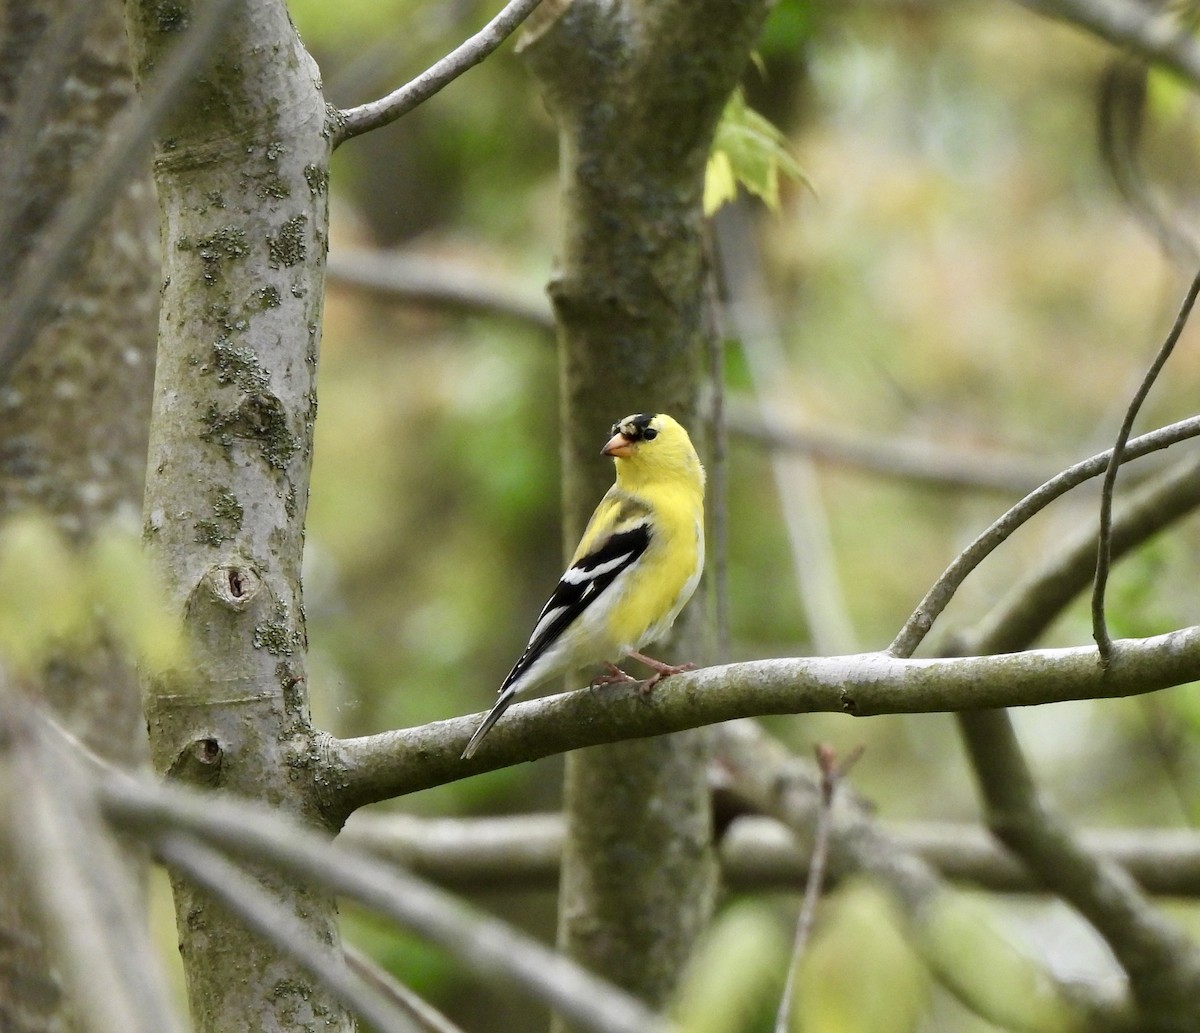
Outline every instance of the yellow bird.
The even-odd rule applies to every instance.
[[[470,759],[487,733],[516,698],[541,683],[584,666],[604,663],[608,672],[593,681],[593,686],[635,680],[610,661],[623,657],[635,659],[655,671],[646,687],[694,665],[671,666],[641,653],[639,649],[665,635],[696,589],[704,563],[703,505],[705,473],[686,430],[668,414],[634,414],[615,423],[601,454],[615,458],[616,481],[599,503],[566,570],[539,617],[526,648],[502,684],[497,701],[466,746],[461,758]]]

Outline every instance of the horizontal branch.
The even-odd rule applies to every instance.
[[[415,253],[339,246],[329,254],[327,264],[327,282],[368,292],[391,301],[428,306],[460,314],[496,316],[516,321],[553,338],[555,322],[548,300],[541,294],[534,295],[513,285],[511,277],[503,278],[489,275],[476,265]]]
[[[349,820],[338,841],[386,858],[445,887],[461,890],[553,891],[557,888],[564,827],[561,813],[545,813],[483,818],[424,818],[406,814],[361,812]],[[906,851],[917,855],[947,878],[999,892],[1036,892],[1041,888],[1025,867],[997,844],[981,825],[953,822],[903,822],[883,825],[888,835]],[[1098,855],[1123,865],[1147,892],[1173,896],[1200,896],[1200,832],[1189,829],[1098,830],[1080,833],[1081,841]],[[807,856],[786,826],[766,817],[740,816],[720,840],[719,854],[725,885],[734,890],[802,890],[807,873]]]
[[[343,817],[363,805],[453,781],[465,776],[582,747],[673,732],[745,717],[818,712],[842,712],[858,716],[892,713],[927,713],[1042,704],[1074,699],[1117,697],[1142,694],[1200,678],[1200,627],[1189,627],[1161,636],[1116,642],[1110,668],[1102,668],[1093,646],[952,659],[899,659],[880,652],[828,658],[781,658],[718,666],[672,676],[644,696],[636,685],[611,687],[599,692],[582,690],[514,705],[470,762],[459,760],[463,747],[483,715],[474,715],[352,739],[327,741],[327,769],[317,774],[339,788],[328,806]]]

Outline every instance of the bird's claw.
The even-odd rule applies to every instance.
[[[605,662],[607,672],[594,678],[590,683],[590,688],[593,692],[599,689],[610,685],[636,681],[633,677],[611,662]]]
[[[680,665],[672,665],[661,663],[654,667],[655,673],[640,685],[639,691],[641,695],[647,696],[660,681],[669,676],[697,669],[695,664],[690,661]]]

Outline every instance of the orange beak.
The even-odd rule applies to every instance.
[[[616,457],[628,457],[632,454],[633,446],[633,442],[620,433],[617,433],[609,440],[602,450],[602,455]]]

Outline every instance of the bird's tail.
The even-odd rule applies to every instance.
[[[469,741],[461,756],[463,760],[469,759],[476,751],[481,741],[508,708],[514,701],[517,693],[516,686],[512,685],[503,691],[495,703]]]

